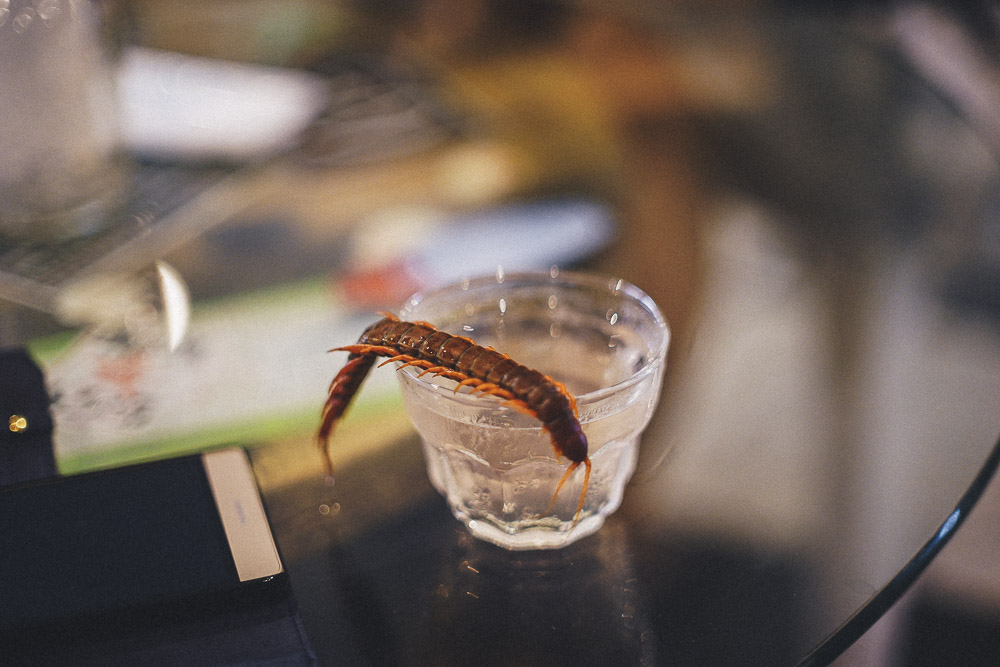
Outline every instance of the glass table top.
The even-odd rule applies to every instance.
[[[630,3],[630,11],[602,10],[592,3],[538,3],[535,12],[452,16],[427,2],[406,16],[386,16],[373,6],[357,18],[382,27],[360,51],[412,74],[450,114],[433,146],[360,165],[321,159],[312,148],[248,170],[246,209],[236,212],[229,197],[224,218],[198,238],[155,249],[186,278],[196,304],[209,303],[210,335],[239,337],[260,299],[228,298],[242,288],[323,275],[322,290],[359,277],[344,254],[401,243],[402,230],[423,230],[427,209],[454,214],[508,202],[580,197],[608,206],[616,231],[602,249],[567,261],[569,267],[623,278],[647,291],[663,309],[673,332],[664,391],[622,506],[598,533],[562,550],[510,553],[469,536],[428,482],[419,440],[404,419],[386,367],[371,379],[374,399],[347,417],[334,442],[335,484],[326,485],[313,437],[325,386],[305,406],[260,425],[225,433],[248,444],[308,635],[321,664],[824,664],[838,656],[903,593],[968,515],[996,468],[1000,380],[1000,174],[989,129],[956,98],[929,82],[912,61],[913,18],[892,15],[853,21],[761,10],[722,18]],[[312,330],[305,350],[281,327],[261,333],[285,358],[224,360],[287,379],[247,387],[267,400],[318,364],[327,379],[338,369],[324,349],[353,342],[370,312],[399,302],[352,301],[338,288],[334,297],[294,303],[347,312],[328,332]],[[185,364],[232,378],[206,354],[208,343]],[[198,407],[207,413],[229,403],[217,395]],[[23,310],[6,311],[7,331],[15,331]],[[327,326],[323,317],[302,317],[312,327]],[[308,64],[327,73],[336,59]]]

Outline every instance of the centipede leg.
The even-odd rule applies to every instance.
[[[514,394],[504,388],[495,386],[485,391],[486,395],[494,396],[502,399],[506,401],[511,401],[515,400]],[[481,390],[478,387],[477,390]]]
[[[428,360],[418,359],[410,355],[396,355],[379,364],[380,367],[393,362],[403,362],[397,370],[401,370],[408,366],[418,366],[424,369],[417,377],[421,377],[431,372],[435,376],[442,376],[460,383],[471,380],[476,383],[482,382],[470,377],[465,374],[434,363]]]
[[[418,366],[424,369],[417,376],[418,378],[432,372],[436,376],[442,376],[459,381],[467,379],[468,376],[457,371],[452,370],[443,366],[436,365],[432,362],[428,360],[418,359],[408,355],[398,355],[380,364],[379,367],[395,361],[404,361],[396,370],[401,370],[409,366]]]
[[[434,366],[422,372],[417,376],[420,377],[430,372],[435,377],[444,377],[455,381],[460,382],[468,378],[468,376],[458,371],[453,370],[443,366]]]
[[[467,386],[476,387],[484,383],[483,381],[473,377],[467,377],[458,383],[454,390],[456,394],[463,386]]]
[[[537,418],[537,412],[533,409],[525,402],[522,400],[514,398],[506,399],[505,404],[517,411],[530,417]]]
[[[480,392],[484,392],[488,394],[494,390],[498,390],[503,391],[497,384],[487,382],[483,382],[474,386],[472,390],[470,391],[470,395],[475,394]]]
[[[398,354],[393,351],[392,356],[379,364],[379,368],[394,362],[404,362],[404,366],[413,363],[419,363],[419,360],[411,355],[403,354]]]
[[[394,362],[403,362],[401,366],[397,370],[413,365],[426,365],[427,362],[416,358],[411,355],[397,355],[379,364],[379,368]]]
[[[578,416],[578,410],[575,398],[568,390],[564,384],[546,375],[546,379],[558,388],[558,389],[568,400],[572,411],[575,416]]]

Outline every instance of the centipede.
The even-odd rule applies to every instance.
[[[471,394],[499,399],[512,408],[537,419],[548,434],[557,459],[567,458],[569,465],[557,484],[549,505],[550,510],[564,484],[581,465],[585,468],[583,484],[574,516],[574,525],[579,518],[588,488],[592,465],[588,453],[588,443],[579,421],[576,400],[563,384],[544,374],[520,363],[493,348],[479,345],[471,338],[448,333],[427,322],[408,322],[384,312],[383,317],[365,329],[355,344],[332,348],[330,352],[348,352],[347,361],[331,382],[322,410],[317,442],[322,454],[327,477],[333,478],[331,443],[334,428],[345,412],[378,358],[386,358],[379,366],[398,362],[397,370],[412,366],[423,369],[417,377],[428,375],[442,377],[456,381],[455,392],[465,389]]]

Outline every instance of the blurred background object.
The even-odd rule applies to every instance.
[[[0,126],[0,152],[4,157],[0,166],[0,234],[3,238],[52,242],[87,234],[106,226],[124,197],[126,167],[118,142],[111,56],[101,37],[98,13],[90,2],[71,0],[9,0],[3,4],[0,22],[0,59],[7,64],[0,73],[0,115],[5,120]]]

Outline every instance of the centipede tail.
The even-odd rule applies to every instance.
[[[579,424],[575,400],[562,384],[536,370],[527,367],[496,350],[476,344],[472,339],[443,332],[425,322],[407,322],[388,315],[366,329],[356,344],[334,349],[349,352],[347,363],[330,385],[317,438],[323,452],[328,475],[332,473],[329,442],[335,424],[341,417],[378,357],[387,357],[384,363],[399,362],[399,368],[415,366],[423,369],[420,375],[431,374],[456,381],[455,392],[468,386],[471,393],[497,397],[515,409],[538,419],[549,434],[557,457],[565,456],[572,462],[558,483],[549,507],[553,505],[561,488],[582,463],[585,467],[585,476],[574,519],[574,525],[582,512],[591,472],[591,462],[588,455],[587,440]]]
[[[338,373],[333,380],[328,391],[328,395],[321,414],[321,423],[317,436],[317,441],[323,455],[326,476],[331,479],[333,472],[332,458],[330,450],[330,442],[336,422],[341,418],[372,367],[377,357],[373,355],[364,356],[356,354],[352,354],[345,365]]]

